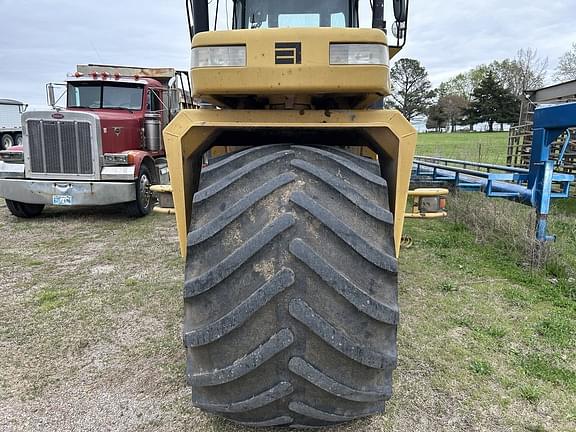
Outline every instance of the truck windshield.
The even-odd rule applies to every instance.
[[[120,84],[106,84],[89,82],[85,83],[68,83],[68,102],[67,104],[69,108],[84,108],[101,109],[99,108],[114,109],[139,110],[142,108],[143,96],[143,86]]]
[[[356,0],[321,0],[317,1],[303,0],[280,1],[260,0],[235,0],[235,28],[281,28],[304,27],[343,27],[352,26],[351,16],[353,5],[358,5]]]

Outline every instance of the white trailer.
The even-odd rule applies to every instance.
[[[21,146],[22,144],[22,133],[21,116],[28,106],[20,101],[9,99],[0,99],[0,151],[16,145]]]

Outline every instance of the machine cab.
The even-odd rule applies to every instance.
[[[308,106],[322,109],[339,108],[365,108],[390,93],[389,74],[389,58],[401,48],[405,40],[406,14],[402,12],[407,5],[405,1],[394,1],[396,44],[390,46],[387,34],[383,0],[372,2],[372,28],[360,28],[359,0],[337,0],[317,2],[303,0],[289,1],[235,0],[232,20],[232,31],[209,32],[211,22],[206,1],[195,0],[189,5],[193,15],[191,23],[192,47],[192,78],[195,97],[217,105],[236,108],[265,108],[277,105],[294,106]]]

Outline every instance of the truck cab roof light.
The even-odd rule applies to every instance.
[[[73,75],[77,78],[83,77],[84,75],[84,74],[80,72],[77,72]]]

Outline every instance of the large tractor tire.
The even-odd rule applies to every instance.
[[[378,175],[378,164],[337,149],[325,147],[267,146],[252,148],[229,156],[203,169],[199,189],[194,198],[192,223],[189,234],[184,293],[185,307],[184,340],[187,350],[187,375],[194,406],[244,425],[310,427],[334,424],[381,413],[392,392],[392,372],[396,365],[396,328],[399,316],[397,302],[397,261],[394,254],[393,219],[389,206],[386,182]]]

